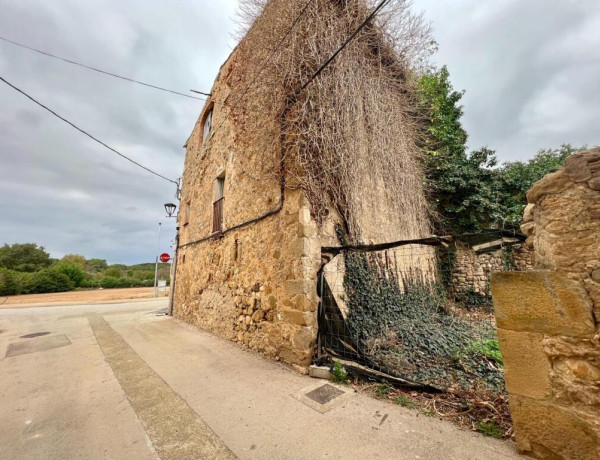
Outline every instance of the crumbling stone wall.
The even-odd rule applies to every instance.
[[[561,170],[547,176],[533,186],[527,195],[529,203],[522,228],[535,252],[536,271],[521,273],[497,273],[492,276],[492,288],[500,345],[505,364],[505,374],[518,451],[540,458],[565,459],[600,459],[600,148],[570,156]]]
[[[316,274],[320,265],[320,248],[315,223],[311,220],[308,202],[299,190],[288,190],[282,195],[280,180],[277,173],[281,156],[278,119],[270,114],[248,108],[257,103],[250,92],[236,108],[231,93],[247,86],[250,78],[238,47],[222,67],[213,88],[211,100],[207,103],[186,145],[186,156],[179,217],[180,237],[173,315],[208,331],[301,368],[310,365],[316,333],[316,311],[317,307]],[[212,234],[213,207],[216,179],[224,175],[223,235]],[[210,137],[204,138],[204,120],[211,109],[213,129]],[[230,232],[226,230],[262,216],[270,212],[270,216]],[[251,130],[246,121],[250,113],[253,118]]]
[[[268,109],[276,104],[265,103],[263,91],[245,91],[255,76],[248,68],[249,59],[253,59],[245,38],[221,68],[206,104],[186,144],[186,155],[179,217],[180,243],[177,255],[176,282],[173,298],[173,315],[201,328],[304,370],[311,362],[317,331],[317,274],[321,265],[321,246],[340,246],[335,229],[343,221],[333,208],[321,227],[311,214],[311,207],[304,192],[288,176],[282,191],[281,168],[283,143],[280,117]],[[376,243],[418,237],[406,223],[408,213],[388,205],[386,188],[366,184],[356,190],[366,203],[378,203],[376,212],[367,206],[354,217],[361,230],[362,241]],[[217,178],[224,178],[223,233],[212,234],[213,206]],[[213,130],[208,136],[204,136],[204,123],[211,110]],[[424,257],[424,268],[429,266],[429,260],[436,255],[432,248]],[[274,96],[283,93],[273,89]]]
[[[472,293],[484,295],[489,293],[490,273],[504,271],[525,271],[533,269],[532,253],[527,247],[520,245],[503,248],[487,252],[477,252],[468,245],[460,244],[456,247],[451,279],[453,292],[458,295]]]

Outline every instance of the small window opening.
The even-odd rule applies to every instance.
[[[183,225],[185,226],[189,224],[191,212],[191,201],[187,201],[189,202],[186,202],[183,215]]]
[[[224,174],[216,179],[216,183],[215,200],[213,204],[213,233],[222,232],[223,228],[223,210],[224,198],[225,178]]]
[[[205,140],[208,138],[212,131],[212,129],[213,109],[211,108],[208,112],[206,116],[204,121],[203,134],[203,140]]]

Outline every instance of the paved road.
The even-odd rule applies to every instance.
[[[419,416],[415,412],[364,396],[329,388],[314,390],[327,383],[311,379],[186,324],[163,315],[166,300],[153,302],[68,306],[0,310],[0,459],[234,459],[309,459],[322,458],[371,459],[517,459],[511,444],[460,430],[446,422]]]

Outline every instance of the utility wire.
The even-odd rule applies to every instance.
[[[374,10],[361,24],[345,41],[323,64],[305,83],[298,88],[292,97],[292,100],[294,100],[323,72],[348,45],[368,24],[391,0],[382,0]]]
[[[250,89],[257,81],[260,75],[288,37],[296,26],[306,11],[313,0],[308,0],[287,31],[274,49],[264,62],[263,64],[250,83],[246,86],[237,102],[227,113],[219,125],[213,131],[213,135],[221,128],[231,113],[241,102]]]
[[[95,141],[118,155],[126,160],[158,177],[175,184],[179,186],[178,182],[168,178],[146,167],[132,159],[106,144],[84,130],[80,128],[73,123],[69,121],[38,101],[28,94],[15,86],[0,76],[0,80],[35,103],[74,128]]]
[[[204,98],[197,97],[183,93],[142,82],[137,80],[122,76],[87,65],[45,52],[11,40],[4,37],[0,36],[0,40],[7,42],[12,44],[38,53],[50,57],[75,65],[107,75],[131,82],[163,91],[198,100],[207,100]],[[211,94],[198,91],[190,90],[196,93],[207,96]]]

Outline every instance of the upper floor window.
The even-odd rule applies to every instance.
[[[191,201],[189,201],[185,203],[185,205],[183,215],[183,225],[185,226],[189,224],[191,211]]]
[[[203,140],[206,140],[210,134],[212,130],[213,110],[212,106],[206,116],[204,120],[203,129]]]
[[[215,200],[213,204],[213,233],[218,233],[223,231],[223,220],[224,198],[225,180],[225,176],[223,173],[216,181],[216,187]]]

